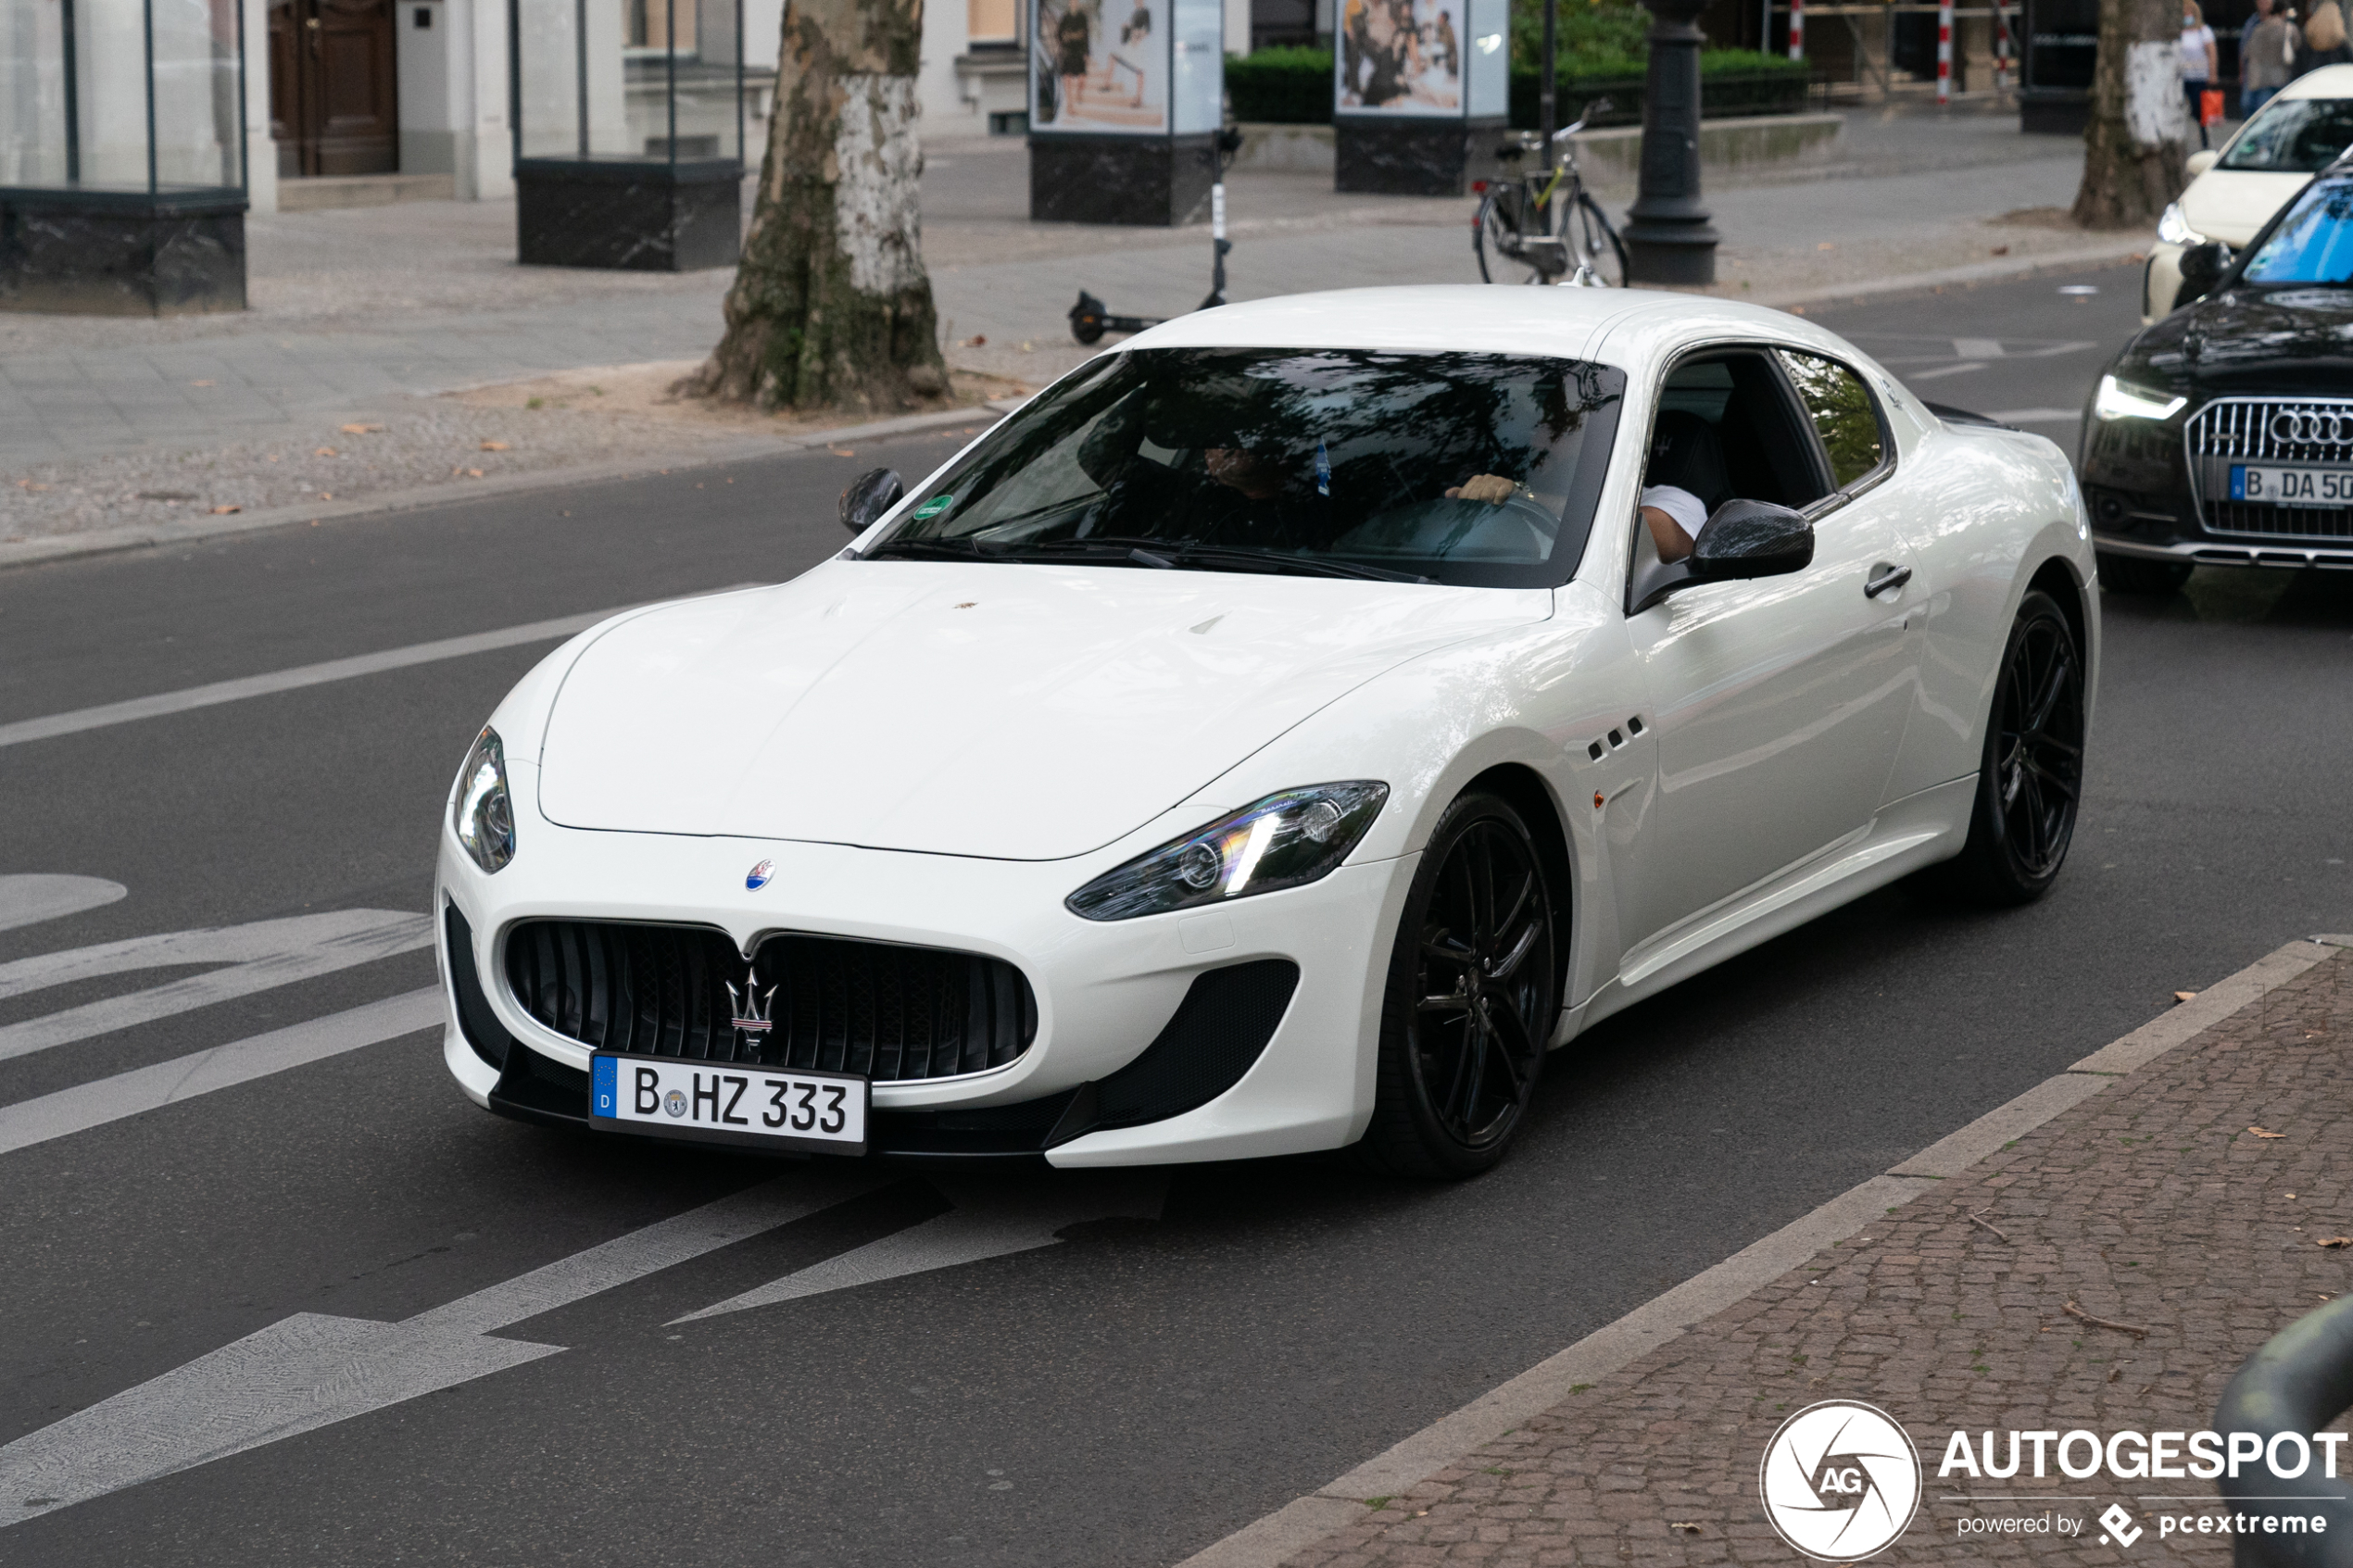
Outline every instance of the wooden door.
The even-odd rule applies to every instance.
[[[282,177],[355,175],[394,172],[398,167],[394,0],[272,0],[269,12],[273,134],[279,143]]]

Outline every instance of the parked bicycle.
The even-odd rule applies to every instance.
[[[1551,138],[1560,151],[1559,163],[1523,173],[1516,169],[1522,159],[1543,151],[1541,133],[1519,132],[1499,147],[1497,156],[1509,171],[1486,183],[1473,231],[1475,253],[1484,282],[1536,284],[1561,282],[1572,286],[1624,286],[1627,262],[1621,240],[1598,203],[1584,187],[1570,143],[1594,115],[1610,107],[1607,98],[1590,102],[1578,120]]]

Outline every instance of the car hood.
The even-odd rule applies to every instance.
[[[2120,379],[2184,392],[2197,397],[2243,393],[2289,396],[2353,395],[2353,289],[2319,287],[2264,290],[2240,287],[2197,303],[2158,321],[2137,336],[2113,367]]]
[[[542,738],[538,803],[549,821],[577,828],[804,840],[1014,859],[1056,859],[1085,853],[1137,830],[1338,696],[1416,654],[1551,612],[1550,592],[1184,571],[1001,564],[839,561],[784,585],[675,604],[623,621],[587,646],[566,676]]]
[[[2306,173],[2225,170],[2217,169],[2203,174],[2185,190],[2180,201],[2183,219],[2194,232],[2236,248],[2248,243],[2274,213],[2306,185],[2313,176]]]

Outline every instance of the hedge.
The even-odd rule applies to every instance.
[[[1333,55],[1328,49],[1296,46],[1262,49],[1247,56],[1228,56],[1224,74],[1235,119],[1268,123],[1328,123],[1332,115]],[[1775,56],[1731,50],[1706,50],[1701,55],[1703,114],[1710,118],[1802,113],[1811,75],[1807,66]],[[1584,103],[1601,95],[1612,99],[1611,110],[1593,118],[1596,125],[1639,124],[1643,102],[1645,68],[1642,58],[1609,50],[1562,54],[1556,98],[1561,123],[1569,122]],[[1511,79],[1510,113],[1513,126],[1532,129],[1537,125],[1539,72],[1516,69]]]

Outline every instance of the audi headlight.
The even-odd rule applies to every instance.
[[[2094,405],[2095,414],[2103,420],[2134,418],[2160,420],[2170,419],[2186,406],[2187,397],[2134,386],[2119,381],[2113,374],[2104,374],[2100,380]]]
[[[2189,227],[2178,201],[2168,205],[2160,217],[2157,232],[2159,242],[2184,246],[2192,246],[2207,243],[2206,236]]]
[[[1342,861],[1374,822],[1389,792],[1384,782],[1356,781],[1322,784],[1274,794],[1097,877],[1067,897],[1066,908],[1090,921],[1114,921],[1200,906],[1311,883],[1327,874]]]
[[[471,857],[485,872],[496,873],[513,859],[516,842],[512,805],[503,758],[503,746],[495,730],[485,727],[469,752],[460,774],[453,812],[453,830]]]

